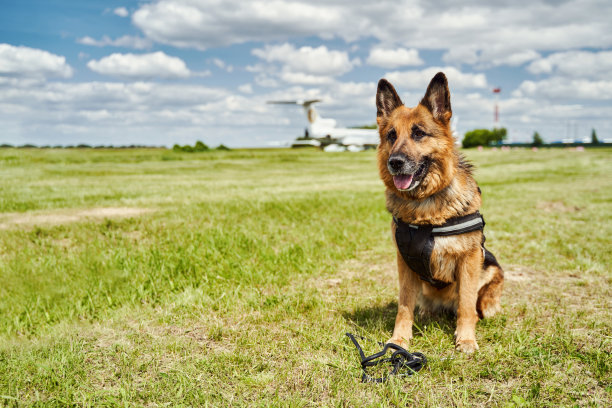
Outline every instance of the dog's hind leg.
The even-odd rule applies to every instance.
[[[482,276],[487,280],[483,283],[478,292],[477,311],[480,318],[489,318],[491,317],[501,310],[500,300],[503,288],[504,278],[503,270],[492,253],[485,249],[485,257]]]
[[[478,298],[477,295],[481,276],[480,271],[482,270],[483,258],[482,252],[476,249],[465,255],[457,264],[458,297],[457,318],[457,324],[455,334],[455,345],[457,350],[466,353],[472,353],[478,349],[475,333],[475,329],[478,318],[476,307]]]

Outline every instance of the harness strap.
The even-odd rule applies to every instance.
[[[397,226],[401,223],[406,224],[409,228],[416,229],[424,229],[431,228],[431,234],[435,236],[442,236],[459,235],[465,233],[483,229],[486,224],[481,214],[477,210],[475,213],[463,216],[451,218],[445,223],[439,226],[425,225],[418,225],[407,223],[395,217],[392,217]]]

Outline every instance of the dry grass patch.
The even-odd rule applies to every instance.
[[[529,281],[533,279],[536,273],[533,269],[526,267],[518,265],[511,265],[505,266],[501,265],[504,271],[504,277],[506,281],[510,281],[519,282]]]
[[[549,212],[577,212],[583,209],[577,206],[571,205],[567,205],[561,201],[542,201],[544,202],[539,202],[536,206],[537,209],[543,210]]]
[[[18,228],[27,228],[34,227],[38,225],[58,225],[93,220],[101,220],[109,218],[124,218],[137,217],[155,210],[148,208],[120,207],[103,207],[101,208],[60,210],[54,211],[15,213],[6,213],[0,215],[0,230],[4,230]]]

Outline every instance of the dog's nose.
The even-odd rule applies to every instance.
[[[393,172],[399,172],[403,167],[406,163],[406,159],[403,156],[399,155],[391,155],[388,160],[388,164],[390,168]]]

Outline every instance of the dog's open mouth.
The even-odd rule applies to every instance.
[[[423,178],[426,173],[428,166],[428,161],[423,159],[418,169],[414,173],[410,174],[401,174],[393,176],[393,181],[396,188],[401,191],[409,191],[415,188],[419,185]]]

